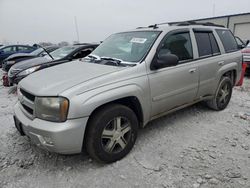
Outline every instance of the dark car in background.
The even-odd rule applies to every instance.
[[[84,44],[80,44],[62,47],[43,57],[39,57],[27,60],[17,63],[11,67],[9,71],[8,72],[8,77],[9,85],[17,84],[17,83],[25,77],[32,73],[42,69],[57,65],[68,62],[78,59],[83,58],[91,53],[99,44],[90,44],[86,43]]]
[[[8,72],[12,65],[13,65],[19,62],[30,59],[37,57],[41,57],[46,55],[59,48],[58,46],[46,46],[48,47],[43,47],[37,48],[37,49],[30,53],[17,53],[12,55],[5,59],[2,63],[2,67],[3,71],[4,71]]]
[[[29,53],[37,49],[38,48],[34,46],[22,45],[11,45],[7,46],[4,46],[0,47],[0,67],[2,67],[2,61],[11,55],[15,54],[16,53]]]

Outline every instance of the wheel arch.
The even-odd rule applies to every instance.
[[[222,67],[221,68],[218,72],[217,77],[217,85],[218,85],[222,77],[229,77],[232,81],[233,85],[235,85],[239,76],[238,76],[237,72],[238,68],[237,70],[238,64],[235,62],[231,63],[230,63]]]
[[[141,104],[139,100],[136,96],[126,96],[128,97],[124,97],[108,102],[103,104],[95,108],[91,113],[87,122],[86,128],[85,129],[83,142],[82,146],[82,150],[83,152],[86,143],[87,135],[89,131],[90,123],[91,119],[94,115],[96,113],[100,110],[104,108],[105,106],[113,104],[120,104],[129,107],[135,113],[138,120],[139,126],[139,127],[143,127],[144,119],[143,111],[142,108]]]

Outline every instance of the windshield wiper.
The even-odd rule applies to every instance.
[[[88,58],[92,60],[100,60],[100,57],[96,55],[91,54],[87,56],[84,58]]]
[[[113,62],[118,66],[121,64],[122,60],[116,58],[108,57],[102,57],[99,59],[104,60],[105,60]]]

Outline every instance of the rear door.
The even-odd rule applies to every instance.
[[[186,104],[194,100],[197,93],[198,87],[198,80],[199,76],[196,64],[192,61],[193,59],[193,51],[191,39],[189,30],[178,30],[167,34],[164,38],[160,44],[156,53],[156,57],[159,53],[174,54],[179,57],[179,63],[177,66],[167,67],[161,69],[155,70],[150,70],[148,74],[150,86],[152,102],[152,117],[156,116],[182,105]]]
[[[194,34],[198,51],[197,64],[198,62],[199,71],[200,75],[199,82],[199,86],[198,97],[204,97],[215,94],[214,93],[214,89],[215,89],[217,85],[216,83],[217,73],[220,67],[220,66],[224,64],[224,58],[220,56],[221,52],[218,44],[215,37],[214,32],[213,30],[205,29],[193,29]]]

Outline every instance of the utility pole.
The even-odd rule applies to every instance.
[[[75,26],[77,38],[77,42],[80,42],[79,38],[79,34],[78,27],[77,20],[76,16],[74,16]]]
[[[213,3],[213,17],[215,17],[215,10],[216,6],[215,8],[215,3]]]

